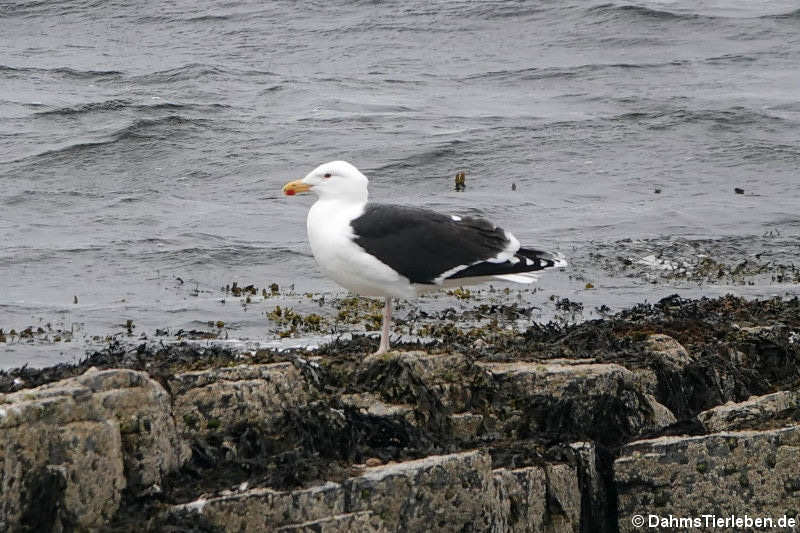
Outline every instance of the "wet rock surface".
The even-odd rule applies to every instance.
[[[794,514],[800,489],[797,394],[800,383],[800,303],[796,298],[749,301],[734,297],[694,300],[669,297],[653,305],[641,305],[606,318],[578,323],[531,324],[523,331],[466,327],[456,321],[431,343],[402,345],[388,355],[371,356],[376,341],[360,336],[331,343],[315,351],[237,351],[193,344],[127,346],[115,343],[78,364],[0,372],[0,531],[49,531],[96,528],[123,531],[613,531],[629,529],[631,515],[645,511],[664,514],[691,513],[701,504],[729,513]]]

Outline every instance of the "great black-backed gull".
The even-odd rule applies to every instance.
[[[380,344],[376,354],[388,352],[392,308],[391,297],[410,298],[438,288],[479,283],[491,279],[497,279],[528,284],[536,280],[534,273],[542,270],[567,266],[562,254],[521,247],[519,241],[510,233],[481,218],[440,214],[431,210],[397,205],[368,203],[368,179],[352,164],[342,161],[333,161],[319,166],[302,179],[287,183],[282,189],[288,195],[311,191],[319,198],[310,208],[307,219],[308,238],[314,256],[323,272],[342,286],[361,296],[384,297],[385,303]]]

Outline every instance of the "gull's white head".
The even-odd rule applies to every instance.
[[[346,200],[366,203],[368,195],[367,189],[368,179],[353,165],[344,161],[332,161],[318,166],[302,179],[287,183],[283,188],[284,194],[289,195],[310,191],[314,192],[321,199],[329,199]]]

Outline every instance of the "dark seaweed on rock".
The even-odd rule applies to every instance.
[[[561,463],[575,465],[584,459],[570,443],[593,441],[602,485],[595,497],[612,503],[586,506],[585,523],[603,523],[609,532],[617,517],[601,509],[615,508],[611,465],[619,446],[635,438],[707,433],[695,417],[698,412],[733,400],[796,388],[800,382],[800,299],[746,300],[738,297],[692,300],[671,296],[653,304],[642,304],[603,319],[574,323],[531,324],[525,331],[502,334],[491,328],[472,328],[468,314],[485,316],[490,310],[477,308],[462,314],[454,310],[443,311],[447,334],[429,343],[400,344],[398,353],[369,357],[376,341],[360,334],[325,345],[314,353],[261,351],[245,356],[230,349],[186,343],[128,346],[115,342],[78,363],[41,369],[22,368],[0,373],[0,391],[7,392],[81,374],[90,367],[144,369],[170,391],[169,378],[178,372],[252,363],[292,362],[316,392],[311,403],[287,406],[279,416],[263,420],[214,425],[190,435],[191,459],[179,470],[166,478],[158,494],[126,496],[112,526],[116,530],[170,531],[215,531],[198,516],[159,513],[167,507],[241,485],[287,490],[316,485],[322,480],[343,481],[353,475],[353,465],[376,459],[384,463],[484,447],[491,453],[493,468],[516,468]],[[580,368],[582,362],[613,363],[625,369],[605,365],[599,376],[601,387],[579,379],[548,393],[546,378],[534,385],[514,381],[513,375],[485,371],[496,363],[540,363],[543,369],[559,367],[565,357]],[[631,385],[627,372],[653,376],[650,393],[678,419],[666,427],[649,425],[655,414],[639,385]],[[390,406],[408,408],[401,414],[374,415],[345,401],[344,395],[371,395]],[[59,499],[57,480],[46,470],[26,489],[42,499]],[[679,341],[679,355],[670,355],[650,342],[659,333]],[[473,435],[458,434],[454,417],[463,412],[478,422]],[[530,319],[526,308],[492,310],[510,319]],[[579,480],[584,497],[591,490],[586,479]],[[539,365],[522,365],[535,377]],[[26,520],[35,525],[36,513],[26,513]]]
[[[391,403],[408,404],[416,406],[418,414],[422,416],[428,424],[440,434],[447,434],[447,424],[446,411],[438,395],[428,387],[426,383],[413,370],[409,364],[404,361],[395,359],[384,361],[379,361],[369,366],[356,377],[357,389],[378,392],[383,399]]]
[[[153,500],[147,499],[135,500],[127,498],[124,506],[109,526],[106,531],[133,533],[141,533],[142,531],[164,533],[223,533],[224,529],[215,525],[207,518],[201,514],[188,510],[165,513],[159,513],[157,504]]]
[[[607,319],[589,321],[576,325],[564,326],[556,324],[532,325],[521,338],[510,338],[506,344],[495,349],[523,359],[546,359],[558,357],[592,358],[600,362],[614,362],[631,369],[652,369],[658,377],[656,398],[673,411],[679,419],[728,401],[741,401],[750,396],[796,387],[800,382],[800,345],[794,336],[800,327],[800,299],[747,300],[732,296],[715,299],[686,300],[674,295],[653,304],[641,304]],[[672,366],[649,356],[644,338],[655,333],[666,334],[675,339],[695,355],[694,360],[681,367]]]
[[[24,388],[31,388],[55,381],[83,374],[88,368],[95,367],[99,369],[122,368],[145,371],[166,385],[165,378],[179,371],[192,370],[231,365],[243,362],[238,356],[238,352],[229,348],[212,345],[204,346],[189,343],[167,344],[148,344],[144,343],[134,346],[128,345],[115,340],[103,349],[87,354],[86,358],[76,363],[64,363],[40,369],[25,366],[15,369],[0,371],[0,393],[8,393]],[[278,356],[271,352],[263,352],[247,361],[256,363],[261,362],[272,362],[292,359],[292,355]]]
[[[447,316],[449,326],[433,330],[442,335],[434,341],[395,343],[400,350],[419,349],[441,353],[459,351],[477,360],[544,360],[563,357],[595,359],[600,362],[614,362],[630,368],[652,368],[659,376],[659,400],[680,416],[698,411],[728,400],[741,400],[752,394],[761,394],[800,384],[800,343],[792,334],[800,328],[800,299],[747,300],[732,296],[714,299],[687,300],[672,295],[654,304],[641,304],[606,318],[570,324],[551,322],[546,324],[532,323],[521,335],[496,335],[483,347],[477,346],[470,337],[471,329],[462,326],[456,313]],[[155,377],[162,377],[181,370],[191,370],[242,363],[235,351],[217,346],[200,346],[188,343],[161,345],[142,344],[134,347],[115,341],[103,350],[94,352],[76,364],[62,364],[42,369],[24,367],[0,372],[0,394],[32,387],[81,374],[90,367],[145,370]],[[351,367],[375,349],[376,340],[357,333],[350,338],[338,338],[314,352],[326,360],[326,387],[346,391]],[[648,358],[644,340],[652,333],[663,333],[674,338],[697,356],[693,362],[676,371]],[[297,353],[260,350],[246,362],[259,363],[297,360]],[[468,317],[486,313],[484,309],[477,308],[464,314]],[[509,307],[498,311],[510,316],[514,310]],[[519,309],[519,317],[528,318],[527,309]]]
[[[287,411],[277,424],[274,433],[282,436],[281,442],[276,443],[277,449],[289,443],[304,453],[339,462],[343,465],[362,463],[371,457],[378,457],[384,462],[425,456],[436,450],[434,440],[428,431],[413,426],[399,416],[391,417],[381,417],[363,413],[353,407],[342,404],[335,399],[329,403],[321,402]],[[299,486],[303,482],[297,479],[294,486]],[[288,482],[283,486],[292,486]]]
[[[192,460],[179,471],[168,478],[162,499],[166,503],[178,503],[193,499],[199,494],[213,492],[221,487],[234,487],[245,481],[251,486],[267,486],[277,490],[287,490],[311,485],[322,480],[342,481],[352,475],[351,465],[364,462],[367,458],[376,457],[384,462],[413,459],[443,451],[435,445],[435,439],[424,429],[411,425],[400,417],[380,417],[362,413],[332,397],[331,399],[289,409],[273,424],[240,424],[192,439]],[[128,497],[118,515],[118,522],[125,523],[129,516],[142,516],[142,503]],[[151,512],[157,502],[150,501]]]

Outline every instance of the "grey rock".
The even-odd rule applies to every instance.
[[[547,475],[549,517],[551,524],[550,531],[561,532],[570,532],[579,530],[581,514],[581,494],[576,469],[570,465],[564,464],[545,465],[545,471]]]
[[[0,432],[0,471],[2,475],[0,494],[0,522],[8,523],[10,531],[40,530],[57,530],[69,524],[85,529],[100,528],[112,518],[119,505],[125,482],[119,427],[116,422],[109,420],[95,421],[74,421],[63,425],[35,424],[3,428]]]
[[[647,366],[630,368],[638,377],[645,391],[649,394],[656,395],[658,390],[659,380],[669,379],[668,376],[680,374],[691,364],[697,360],[680,343],[670,336],[663,334],[650,334],[645,341],[644,362]],[[654,368],[658,369],[657,373]]]
[[[400,417],[412,424],[416,423],[413,407],[407,404],[390,404],[383,402],[377,394],[371,393],[358,393],[342,395],[341,399],[342,403],[358,409],[365,414],[382,417]]]
[[[349,533],[353,532],[366,533],[384,533],[388,532],[382,520],[373,513],[369,511],[351,513],[343,514],[308,522],[281,527],[276,530],[279,533]]]
[[[455,439],[466,442],[470,442],[475,440],[480,436],[485,417],[482,415],[469,412],[453,414],[449,418],[452,435]]]
[[[479,371],[471,361],[461,354],[430,354],[420,351],[400,352],[395,351],[384,354],[367,356],[364,362],[370,370],[379,373],[382,367],[400,367],[420,380],[421,384],[429,391],[437,396],[444,409],[450,412],[459,412],[467,410],[470,404],[471,392],[464,381]]]
[[[649,359],[658,361],[665,366],[675,369],[681,369],[695,360],[684,347],[676,339],[664,334],[650,334],[646,340],[648,350],[647,352]]]
[[[365,359],[368,374],[390,381],[384,389],[391,389],[394,395],[418,403],[406,407],[418,409],[423,403],[437,415],[445,414],[446,427],[456,439],[467,442],[474,440],[484,431],[491,438],[501,436],[514,438],[520,435],[542,432],[557,432],[592,437],[612,437],[621,439],[627,436],[656,431],[675,422],[675,416],[649,393],[638,376],[620,365],[560,359],[543,362],[475,363],[460,354],[433,355],[420,352],[391,352],[378,356],[370,356]],[[345,396],[347,402],[361,402],[360,407],[378,412],[395,414],[400,406],[390,407],[379,400],[377,392],[371,396],[362,394]]]
[[[170,396],[162,386],[145,373],[126,370],[97,371],[91,369],[75,380],[91,389],[96,401],[101,403],[108,416],[118,420],[122,440],[128,489],[138,492],[161,484],[165,475],[179,468],[189,457],[191,452],[187,444],[179,438],[172,413]]]
[[[743,402],[736,403],[730,402],[699,413],[697,418],[709,432],[715,432],[732,430],[764,428],[774,428],[789,425],[793,425],[800,422],[800,391],[782,391],[762,396],[753,396]]]
[[[111,519],[119,505],[122,491],[126,486],[135,493],[160,483],[164,475],[178,468],[188,458],[188,447],[178,438],[166,391],[145,373],[121,369],[98,371],[92,368],[80,376],[5,395],[0,406],[0,497],[0,522],[5,522],[13,530],[35,521],[39,528],[52,528],[60,524],[75,524],[80,528],[97,528]],[[42,504],[41,498],[49,500],[47,505]]]
[[[370,510],[383,519],[389,531],[485,531],[489,529],[491,520],[491,503],[487,497],[491,483],[491,460],[484,451],[472,451],[461,453],[428,457],[418,460],[369,468],[361,476],[349,479],[345,484],[350,512]]]
[[[777,518],[784,514],[800,518],[800,425],[776,430],[726,432],[694,437],[665,437],[634,442],[625,446],[614,465],[615,482],[618,498],[619,530],[623,532],[640,530],[631,522],[635,514],[663,516],[698,517],[706,513],[721,516],[771,516]]]
[[[490,458],[485,452],[473,451],[365,468],[360,476],[347,479],[342,485],[330,482],[308,489],[282,492],[261,488],[196,500],[173,508],[172,513],[197,512],[226,531],[235,532],[273,531],[287,526],[290,530],[305,531],[317,527],[336,532],[347,523],[359,524],[363,522],[378,531],[483,531],[490,528],[492,503],[488,498],[491,479]]]
[[[544,468],[536,466],[510,470],[506,469],[498,469],[493,471],[492,487],[493,491],[492,533],[515,533],[522,532],[529,533],[545,531],[547,507],[547,481]]]
[[[569,445],[574,452],[578,483],[582,497],[581,514],[581,525],[591,525],[591,531],[602,533],[616,531],[616,525],[612,515],[612,507],[608,492],[601,453],[593,442],[576,442]]]
[[[575,468],[567,464],[547,464],[510,470],[500,469],[493,471],[493,509],[491,531],[496,532],[522,533],[571,532],[579,530],[581,515],[581,493]]]
[[[291,362],[273,364],[243,365],[180,373],[168,381],[173,397],[173,406],[176,420],[180,432],[186,435],[206,433],[210,430],[223,429],[242,422],[259,423],[268,423],[281,415],[287,407],[295,407],[309,402],[315,397],[315,390],[303,377],[301,373]]]
[[[505,411],[504,421],[506,434],[513,437],[520,433],[543,432],[566,432],[597,438],[631,435],[658,430],[674,422],[675,418],[670,411],[645,392],[636,375],[618,364],[583,363],[569,360],[552,360],[545,362],[477,363],[491,373],[495,381],[497,391],[493,406],[498,411]]]
[[[277,491],[266,488],[257,488],[238,493],[201,499],[174,507],[170,512],[193,512],[200,513],[212,523],[228,532],[252,533],[275,530],[282,526],[311,522],[337,515],[345,514],[345,493],[340,484],[329,482],[322,485],[303,490],[287,491]]]

